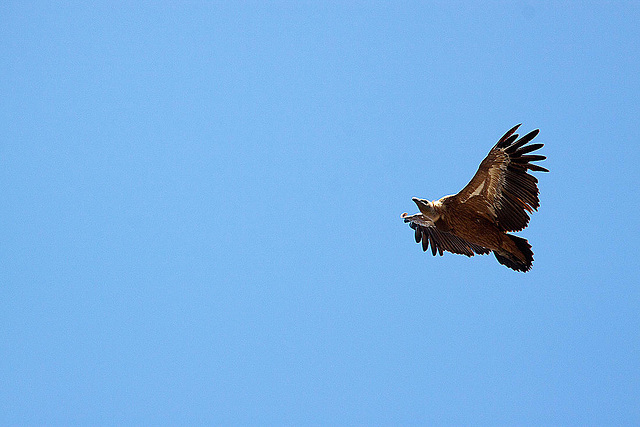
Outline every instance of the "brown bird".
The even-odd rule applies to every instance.
[[[533,255],[530,243],[526,239],[507,233],[520,231],[528,225],[530,213],[539,208],[537,181],[527,170],[549,172],[545,168],[530,162],[545,160],[546,156],[528,154],[544,146],[540,143],[527,145],[539,132],[538,128],[519,138],[515,133],[520,123],[507,132],[496,144],[482,162],[473,178],[458,194],[446,196],[436,201],[412,198],[421,212],[410,216],[405,212],[401,216],[415,231],[416,243],[422,242],[422,247],[425,252],[431,242],[432,255],[446,251],[471,257],[475,254],[487,254],[493,251],[498,262],[514,270],[524,272],[531,270]]]

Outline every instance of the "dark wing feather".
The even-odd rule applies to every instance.
[[[433,256],[437,254],[442,255],[446,251],[456,254],[461,254],[470,257],[476,254],[489,254],[490,250],[481,246],[471,243],[450,233],[437,229],[433,222],[420,214],[405,217],[404,221],[409,224],[411,228],[415,230],[415,238],[417,243],[422,243],[423,251],[427,251],[430,243]]]
[[[472,201],[473,205],[482,207],[485,212],[479,212],[490,219],[495,220],[500,230],[507,232],[519,231],[526,227],[530,219],[528,214],[536,210],[539,206],[537,179],[527,171],[535,171],[548,172],[547,168],[531,163],[536,161],[545,160],[545,156],[534,154],[525,155],[543,147],[543,144],[526,145],[537,136],[539,130],[532,131],[518,139],[518,134],[514,133],[520,125],[517,125],[506,133],[496,144],[482,162],[473,178],[455,197],[457,202],[462,203]]]

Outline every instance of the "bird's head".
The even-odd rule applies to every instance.
[[[433,221],[435,221],[439,218],[439,214],[436,211],[434,207],[434,203],[425,199],[421,199],[414,197],[412,199],[419,209],[422,214]]]

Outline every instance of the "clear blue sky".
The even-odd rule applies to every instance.
[[[0,424],[370,424],[640,424],[639,147],[640,95],[640,6],[633,2],[572,3],[366,2],[98,2],[5,2],[0,5],[0,151],[1,167],[0,320]],[[520,121],[525,132],[539,127],[550,174],[540,174],[541,207],[521,236],[530,239],[536,256],[532,271],[518,274],[498,264],[494,257],[432,256],[423,252],[399,214],[415,210],[411,196],[435,199],[463,188],[497,138]]]

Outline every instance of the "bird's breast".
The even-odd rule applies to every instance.
[[[450,223],[450,222],[441,216],[439,219],[434,222],[435,225],[439,230],[452,233],[455,231]]]

